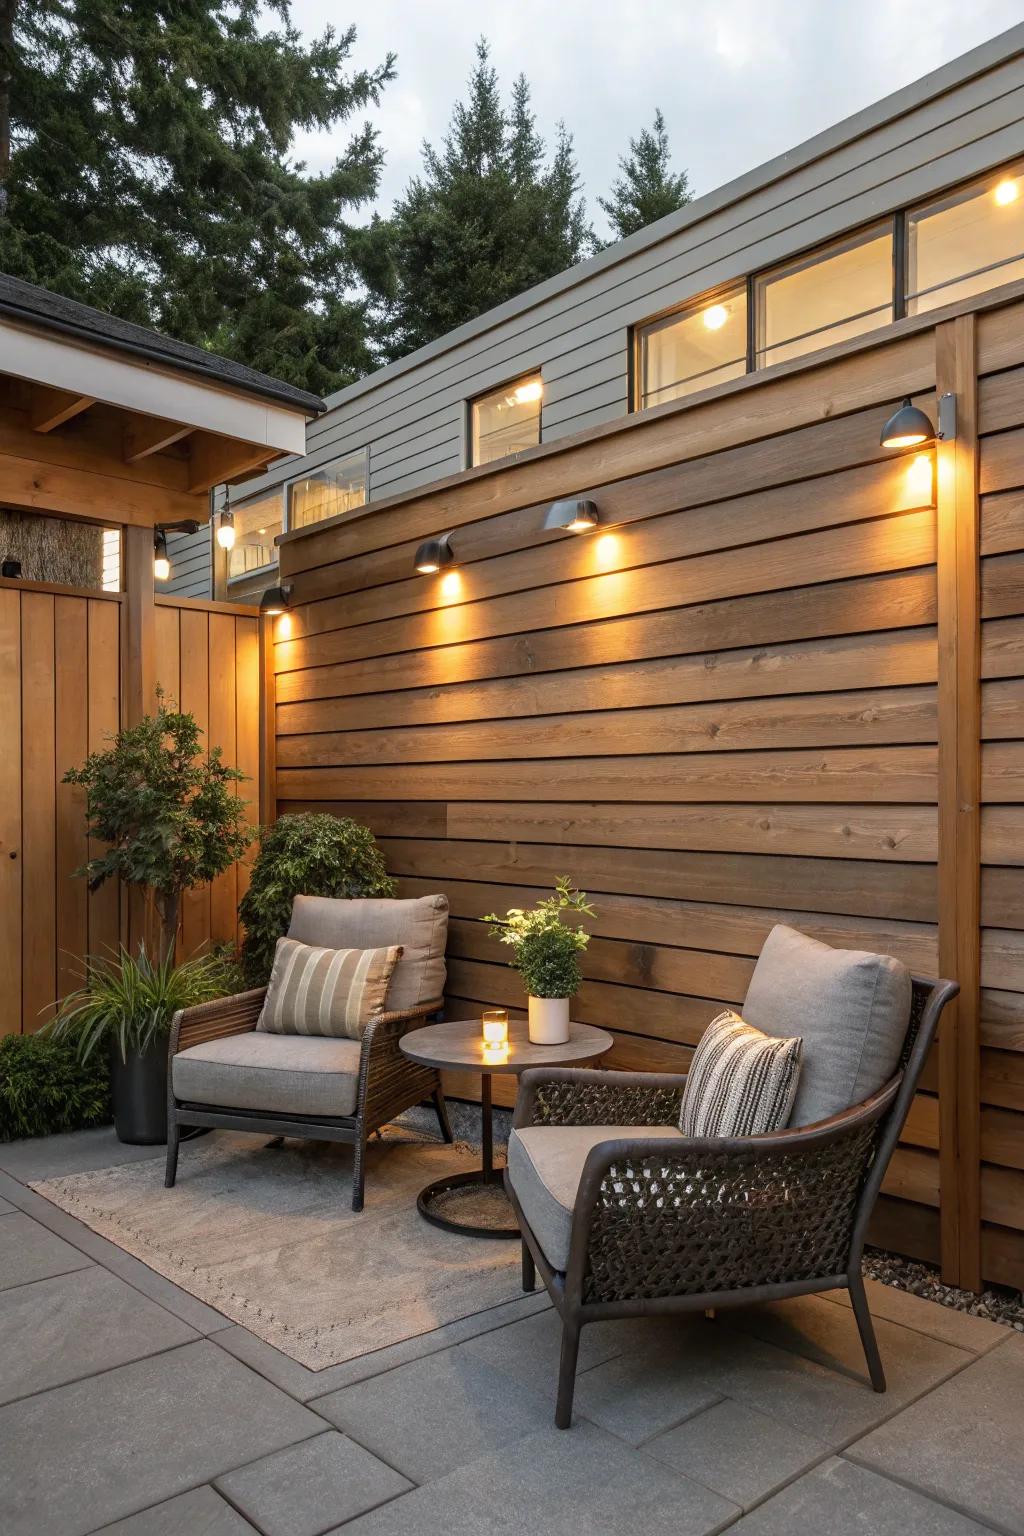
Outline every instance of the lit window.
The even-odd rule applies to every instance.
[[[825,251],[815,253],[757,279],[758,338],[755,366],[762,367],[799,357],[890,323],[893,318],[893,245],[891,228],[887,225],[863,233]]]
[[[651,324],[638,333],[638,405],[642,410],[743,375],[746,371],[747,319],[745,287],[734,290]]]
[[[471,407],[471,464],[480,465],[515,454],[539,444],[541,437],[541,414],[543,395],[543,385],[540,373],[521,378],[475,400]]]
[[[907,222],[908,276],[907,312],[914,315],[995,287],[1024,276],[1024,173],[1003,172],[981,185],[977,184],[910,213]]]
[[[288,525],[291,530],[348,512],[365,504],[367,487],[367,452],[363,450],[314,470],[289,485]]]
[[[235,534],[235,544],[228,554],[228,579],[237,579],[259,569],[276,565],[277,553],[274,541],[276,536],[282,532],[282,492],[279,487],[269,492],[233,506]]]
[[[101,560],[101,584],[104,591],[119,592],[121,588],[121,537],[119,529],[102,529]]]

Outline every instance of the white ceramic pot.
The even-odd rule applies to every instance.
[[[528,1030],[530,1043],[542,1045],[554,1045],[565,1044],[569,1039],[569,998],[542,998],[530,996],[528,1000]]]

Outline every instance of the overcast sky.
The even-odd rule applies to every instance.
[[[388,156],[378,206],[384,212],[419,167],[422,140],[440,141],[472,64],[474,39],[485,31],[504,87],[521,71],[531,83],[539,125],[549,140],[560,117],[573,133],[589,208],[599,230],[605,229],[595,198],[606,192],[629,140],[660,106],[667,120],[675,164],[686,168],[697,195],[711,190],[1024,19],[1024,0],[717,0],[562,0],[520,0],[489,6],[458,0],[292,0],[293,21],[302,31],[356,25],[355,65],[372,67],[390,50],[397,54],[397,76],[373,116]],[[295,149],[315,169],[332,160],[330,137],[302,140]]]

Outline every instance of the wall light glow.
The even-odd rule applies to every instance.
[[[703,314],[703,324],[710,330],[718,330],[725,325],[729,317],[729,312],[726,306],[718,303],[709,307]]]
[[[907,466],[905,474],[906,490],[912,504],[923,506],[933,504],[933,467],[932,456],[926,452],[914,456]]]
[[[513,392],[513,399],[516,404],[526,404],[540,400],[543,393],[543,385],[541,379],[533,379],[517,386]]]
[[[611,570],[618,564],[621,553],[621,540],[619,536],[613,533],[602,534],[594,543],[595,561],[600,570]]]
[[[1019,184],[1016,180],[1007,178],[999,182],[994,191],[994,199],[998,206],[1006,206],[1016,201],[1019,195]]]
[[[463,584],[461,571],[451,570],[444,574],[440,583],[440,593],[442,598],[450,601],[462,596]]]
[[[274,630],[275,640],[282,641],[290,639],[292,636],[293,624],[291,615],[286,613],[277,617]]]

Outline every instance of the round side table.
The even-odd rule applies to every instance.
[[[509,1021],[509,1048],[498,1057],[484,1053],[481,1019],[453,1020],[413,1030],[401,1037],[401,1049],[412,1061],[441,1070],[462,1070],[481,1074],[482,1166],[470,1172],[451,1175],[432,1182],[422,1190],[416,1202],[421,1215],[434,1225],[460,1234],[489,1238],[518,1238],[520,1234],[504,1191],[502,1169],[493,1165],[493,1134],[492,1074],[517,1076],[527,1068],[541,1066],[570,1066],[598,1060],[612,1048],[613,1037],[603,1030],[580,1023],[570,1023],[570,1038],[564,1045],[537,1045],[529,1042],[527,1021]],[[463,1201],[472,1213],[462,1220],[452,1207]]]

